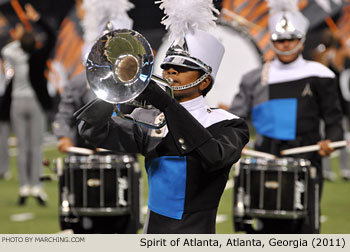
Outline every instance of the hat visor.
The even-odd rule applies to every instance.
[[[160,67],[163,69],[167,67],[172,65],[185,67],[190,69],[199,70],[204,70],[205,72],[205,67],[200,65],[199,63],[192,59],[184,56],[174,55],[169,55],[168,57],[167,55],[161,64]]]
[[[271,38],[272,41],[284,40],[288,40],[301,39],[303,36],[303,34],[299,33],[301,34],[293,33],[272,33]]]

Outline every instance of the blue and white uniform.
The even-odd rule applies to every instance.
[[[326,126],[326,139],[337,140],[342,138],[339,131],[341,127],[339,120],[341,113],[337,91],[337,86],[335,76],[333,72],[323,65],[319,63],[305,60],[300,56],[297,60],[289,64],[283,64],[277,59],[273,60],[270,65],[265,77],[266,83],[261,80],[262,69],[256,69],[244,76],[241,85],[240,90],[230,107],[231,112],[243,117],[247,117],[251,114],[254,126],[259,135],[274,139],[281,140],[292,141],[302,136],[311,134],[318,138],[307,144],[315,144],[315,141],[320,139],[319,134],[319,127],[320,119],[324,119]]]
[[[255,150],[271,153],[280,156],[280,150],[315,144],[321,140],[320,127],[320,121],[323,120],[325,124],[325,139],[336,141],[343,139],[342,116],[335,75],[331,70],[319,63],[306,60],[300,55],[296,60],[288,64],[284,64],[276,58],[262,67],[254,70],[243,76],[239,92],[234,99],[230,107],[229,111],[245,118],[251,116],[256,133]],[[321,157],[317,152],[309,152],[295,156],[310,160],[313,166],[317,168],[317,181],[320,186],[320,196],[322,189],[322,180]],[[301,232],[312,233],[320,231],[314,225],[317,221],[312,215],[313,222],[308,224],[308,228],[290,231],[287,232]],[[270,232],[279,233],[278,226],[284,225],[275,225]]]
[[[215,233],[215,220],[218,204],[225,187],[231,166],[241,157],[241,151],[249,139],[247,124],[240,118],[220,109],[211,109],[206,106],[202,96],[180,104],[160,90],[158,99],[163,104],[160,109],[149,110],[137,109],[133,112],[133,116],[139,120],[153,123],[165,117],[167,125],[159,130],[150,129],[118,118],[110,118],[113,109],[111,105],[99,100],[87,106],[76,113],[77,119],[82,120],[80,127],[80,134],[99,147],[110,149],[120,152],[142,153],[145,157],[145,166],[148,174],[149,192],[148,206],[150,210],[143,230],[147,233]]]

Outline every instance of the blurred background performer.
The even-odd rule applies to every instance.
[[[28,19],[39,24],[46,33],[46,41],[38,41],[37,36],[33,31],[25,30],[21,24],[17,24],[14,36],[14,41],[6,45],[2,50],[2,54],[4,58],[14,69],[15,74],[13,78],[12,95],[12,101],[10,111],[11,119],[11,123],[18,141],[18,152],[17,162],[20,186],[18,205],[24,205],[28,196],[34,196],[40,205],[46,205],[46,194],[40,182],[40,175],[42,171],[42,151],[43,137],[46,127],[46,118],[45,111],[52,109],[52,101],[47,89],[47,81],[44,75],[46,67],[46,61],[55,43],[55,34],[49,26],[40,18],[40,14],[36,12],[32,5],[26,3],[25,7],[26,15]]]
[[[142,119],[153,122],[165,117],[166,125],[159,130],[146,127],[111,116],[113,111],[113,105],[97,98],[75,114],[80,121],[79,132],[88,140],[103,148],[125,152],[142,153],[145,157],[145,165],[148,175],[149,191],[148,204],[149,210],[144,228],[144,233],[215,233],[216,215],[220,198],[224,190],[232,164],[240,158],[242,149],[249,139],[247,124],[238,117],[219,109],[209,109],[204,102],[204,97],[213,85],[224,51],[222,44],[206,30],[215,25],[213,13],[214,9],[212,1],[194,0],[172,0],[159,2],[166,15],[163,23],[170,29],[173,42],[162,64],[164,78],[173,80],[174,98],[165,93],[158,85],[151,81],[138,99],[147,101],[158,109],[146,110],[142,108],[133,110],[134,119]],[[103,54],[109,54],[106,49]]]
[[[11,97],[13,70],[3,59],[0,59],[0,143],[1,141],[0,148],[0,179],[10,179],[9,162],[8,139],[10,135],[10,113]]]
[[[252,228],[246,231],[254,233],[319,233],[319,215],[318,206],[320,202],[323,182],[321,163],[321,157],[329,155],[333,150],[329,145],[329,141],[335,141],[343,139],[342,116],[335,75],[331,70],[317,62],[303,60],[302,53],[309,22],[298,9],[296,0],[270,0],[269,26],[271,45],[277,57],[270,62],[265,63],[263,67],[252,71],[243,76],[240,86],[240,90],[232,102],[229,111],[243,117],[247,117],[251,112],[253,124],[257,133],[255,144],[256,150],[270,153],[280,156],[280,150],[302,146],[311,145],[318,143],[320,147],[320,151],[300,154],[296,157],[310,160],[312,165],[317,168],[316,183],[315,188],[308,188],[308,217],[301,220],[289,220],[266,218],[261,218],[257,229]],[[320,119],[325,121],[325,139],[321,141],[320,130]],[[319,195],[314,193],[319,186]]]
[[[86,77],[86,72],[84,71],[73,77],[64,87],[58,111],[53,122],[53,129],[54,133],[58,139],[58,149],[64,153],[70,153],[71,156],[75,154],[69,150],[69,147],[78,147],[82,148],[95,149],[95,146],[91,145],[78,135],[77,121],[72,114],[96,97],[89,86]],[[84,33],[84,45],[81,53],[84,66],[92,46],[99,37],[108,32],[117,29],[131,29],[133,25],[133,20],[129,18],[127,13],[134,5],[127,0],[84,0],[81,7],[85,14],[81,22]],[[134,216],[126,215],[114,216],[110,214],[107,217],[102,214],[99,216],[79,214],[76,216],[79,220],[78,224],[61,223],[62,227],[71,227],[75,233],[137,233],[139,225],[139,196],[139,183],[140,173],[133,170],[133,181],[137,182],[137,187],[132,196],[137,198],[136,203]],[[89,199],[97,201],[100,199]],[[111,154],[111,152],[106,153],[106,155]],[[104,155],[98,153],[95,155]],[[136,155],[132,156],[137,159]]]
[[[345,45],[343,49],[340,37],[341,30],[334,31],[328,27],[322,31],[320,43],[312,52],[313,59],[319,62],[330,68],[335,74],[337,78],[340,102],[344,115],[343,122],[344,132],[345,130],[344,138],[349,140],[350,114],[350,95],[349,97],[350,82],[350,35],[348,41],[349,45]],[[338,164],[339,164],[341,177],[345,180],[350,180],[350,156],[347,148],[343,148],[338,151],[339,155]],[[324,157],[322,161],[323,171],[323,175],[326,180],[332,181],[336,180],[337,176],[332,166],[331,157]],[[348,78],[342,78],[347,74]],[[350,24],[348,26],[350,30]]]
[[[84,71],[73,77],[64,87],[59,106],[53,125],[53,131],[58,139],[58,149],[62,152],[67,152],[68,148],[74,146],[94,149],[94,147],[90,145],[80,137],[77,131],[76,122],[73,113],[97,96],[89,88],[86,78],[86,72]],[[81,22],[83,29],[84,45],[81,53],[83,64],[85,65],[87,57],[94,42],[104,33],[116,29],[131,29],[133,25],[133,21],[129,17],[127,13],[134,6],[126,0],[121,0],[117,1],[111,0],[84,0],[81,7],[85,14]]]

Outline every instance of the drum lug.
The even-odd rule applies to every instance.
[[[243,217],[245,213],[244,202],[244,189],[243,187],[239,187],[238,189],[237,200],[237,204],[235,214],[236,212],[237,217]]]
[[[317,175],[317,171],[315,167],[310,167],[309,169],[310,173],[310,177],[311,179],[315,179]]]
[[[62,176],[63,174],[63,168],[64,170],[63,162],[62,158],[56,158],[58,159],[54,160],[54,168],[53,168],[55,173],[59,176]]]
[[[66,213],[70,212],[70,204],[68,198],[68,190],[65,186],[62,190],[62,194],[61,211],[64,213]]]

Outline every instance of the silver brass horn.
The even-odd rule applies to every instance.
[[[154,65],[154,57],[150,46],[148,42],[142,35],[135,31],[126,29],[112,31],[100,37],[93,46],[86,63],[86,69],[87,79],[90,87],[97,97],[107,102],[114,104],[116,113],[122,118],[149,127],[157,129],[165,126],[165,120],[158,124],[154,124],[138,121],[129,115],[125,115],[119,110],[117,105],[125,103],[140,107],[151,108],[145,101],[140,101],[134,100],[144,91],[151,79],[158,84],[163,86],[170,95],[173,95],[170,85],[171,80],[167,81],[159,77],[152,74]]]

